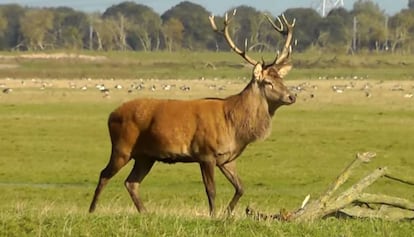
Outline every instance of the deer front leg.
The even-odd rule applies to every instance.
[[[214,174],[215,162],[213,161],[203,161],[205,162],[200,162],[200,167],[204,184],[208,199],[209,204],[210,216],[214,216],[215,214],[215,201],[216,191],[214,178]]]

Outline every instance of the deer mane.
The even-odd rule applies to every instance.
[[[226,116],[231,124],[234,128],[237,139],[247,144],[255,141],[264,139],[269,136],[271,129],[271,116],[269,113],[267,101],[261,94],[256,82],[252,80],[241,93],[231,96],[226,99]]]

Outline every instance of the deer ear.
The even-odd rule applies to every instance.
[[[262,65],[259,63],[257,63],[254,67],[253,72],[253,76],[255,80],[260,81],[263,79],[263,75],[262,70],[263,72]]]
[[[289,72],[292,68],[292,65],[290,64],[284,64],[280,66],[277,69],[278,74],[281,79],[285,77]]]

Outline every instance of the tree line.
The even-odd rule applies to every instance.
[[[32,51],[65,49],[83,50],[87,49],[108,51],[113,50],[158,51],[202,50],[222,51],[230,50],[224,40],[212,31],[208,18],[210,14],[204,7],[193,2],[183,1],[160,15],[148,6],[128,1],[109,7],[102,13],[88,13],[72,9],[67,7],[45,8],[24,7],[17,4],[0,5],[0,50],[28,50]],[[295,37],[297,41],[296,50],[303,51],[316,48],[320,50],[341,53],[354,53],[362,51],[414,53],[414,0],[409,0],[407,7],[394,15],[389,16],[376,4],[370,0],[358,0],[354,4],[352,9],[338,8],[333,10],[324,18],[312,8],[293,8],[285,10],[285,14],[288,19],[296,18]],[[249,50],[258,51],[274,50],[279,48],[284,41],[272,28],[270,24],[266,21],[265,14],[275,18],[268,12],[259,11],[252,7],[243,5],[236,7],[237,13],[231,23],[231,33],[237,45],[243,45],[247,39]],[[223,22],[223,16],[216,16],[217,22]]]

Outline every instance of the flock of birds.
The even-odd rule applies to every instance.
[[[128,86],[124,86],[125,83],[117,84],[113,83],[114,80],[108,80],[112,82],[107,84],[113,84],[115,85],[108,86],[100,80],[100,83],[95,83],[92,87],[93,79],[87,78],[85,83],[78,83],[73,81],[69,81],[66,88],[73,89],[77,89],[83,91],[92,90],[96,90],[104,94],[104,97],[109,97],[110,92],[114,90],[125,90],[129,93],[140,91],[148,90],[153,92],[158,91],[163,91],[178,90],[186,92],[191,90],[191,86],[185,84],[181,85],[164,83],[159,85],[156,83],[148,83],[148,81],[154,81],[141,79],[131,82]],[[22,88],[26,87],[38,88],[41,90],[50,89],[54,87],[54,83],[50,82],[50,80],[46,81],[39,79],[30,79],[32,80],[20,80],[20,83],[13,83],[16,89],[16,84]],[[16,79],[9,78],[5,78],[2,83],[0,79],[0,88],[3,94],[8,94],[14,92],[14,89],[8,85],[7,81],[13,81]],[[206,86],[210,89],[214,89],[219,91],[226,90],[224,85],[209,84]],[[31,86],[27,86],[28,81],[32,82]],[[204,81],[204,78],[200,79]]]
[[[182,85],[163,83],[152,83],[154,80],[145,80],[141,79],[134,81],[129,81],[129,85],[125,86],[126,82],[124,80],[123,84],[115,84],[113,79],[111,81],[111,86],[107,86],[101,81],[94,84],[92,79],[86,79],[87,83],[79,84],[79,82],[69,81],[67,88],[80,90],[84,91],[89,90],[96,90],[101,92],[105,98],[109,98],[112,90],[125,90],[129,93],[146,90],[154,92],[157,91],[164,91],[179,90],[185,92],[189,91],[192,89],[190,85],[182,84]],[[369,81],[362,78],[354,78],[350,80],[336,80],[320,78],[319,80],[331,81],[330,86],[331,92],[339,94],[345,93],[348,91],[361,91],[367,97],[373,97],[373,89],[384,88],[389,91],[398,92],[403,95],[404,98],[413,98],[414,85],[404,85],[396,83],[383,86],[384,81]],[[320,83],[312,83],[312,79],[308,81],[302,82],[297,85],[289,86],[290,90],[300,96],[311,99],[315,97],[320,86]],[[55,87],[52,82],[39,79],[33,79],[31,80],[21,80],[20,85],[24,88],[29,81],[32,81],[32,87],[37,87],[41,90],[49,89]],[[213,90],[222,91],[226,89],[226,85],[220,85],[219,82],[225,83],[217,79],[207,82],[204,78],[200,78],[199,81],[205,81],[204,84],[208,89]],[[9,94],[15,90],[7,84],[8,81],[14,81],[15,79],[7,78],[0,82],[0,88],[3,94]],[[338,85],[337,81],[342,81],[342,83]],[[155,80],[159,82],[164,82],[161,80]],[[232,82],[226,81],[228,85]],[[15,87],[19,83],[14,83]]]
[[[361,91],[365,97],[372,97],[374,89],[385,89],[392,92],[398,92],[403,95],[404,98],[412,98],[414,90],[414,85],[404,85],[397,83],[390,85],[383,86],[384,81],[364,81],[361,77],[359,82],[358,79],[349,80],[345,83],[339,84],[334,84],[330,85],[330,88],[333,93],[340,94],[351,91]],[[305,92],[308,92],[310,98],[314,98],[315,94],[319,87],[318,86],[307,81],[295,86],[291,86],[289,90],[298,94]]]

